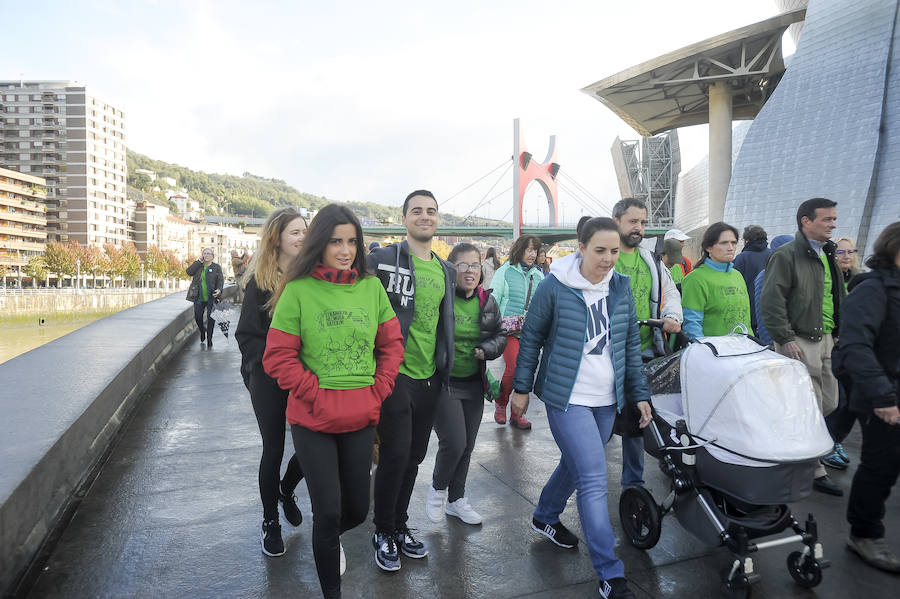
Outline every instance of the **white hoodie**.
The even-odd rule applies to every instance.
[[[610,322],[608,306],[609,284],[613,274],[612,268],[603,280],[596,284],[592,284],[579,272],[582,260],[580,254],[572,254],[572,260],[568,256],[551,264],[551,272],[566,286],[581,291],[587,307],[588,316],[582,360],[573,388],[569,404],[576,405],[598,407],[616,404],[615,385],[615,377],[612,360]]]

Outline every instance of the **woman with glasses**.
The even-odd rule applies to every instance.
[[[489,392],[486,376],[486,361],[500,357],[506,345],[506,337],[502,330],[498,303],[480,284],[482,269],[478,249],[468,243],[460,243],[453,248],[448,258],[457,271],[457,284],[454,305],[455,322],[453,367],[450,374],[449,397],[438,403],[434,425],[439,441],[432,482],[426,503],[425,513],[434,523],[442,520],[443,513],[456,517],[468,524],[475,525],[482,523],[482,517],[471,507],[465,494],[465,485],[471,456],[483,413],[484,395]]]
[[[849,435],[856,420],[856,414],[850,410],[847,393],[840,381],[838,387],[839,392],[838,407],[824,418],[835,445],[832,453],[820,460],[824,465],[837,470],[846,470],[851,460],[842,445],[843,440]],[[837,242],[837,248],[835,254],[836,263],[842,274],[844,285],[848,290],[851,279],[865,271],[858,266],[858,251],[853,240],[848,237],[841,237]]]
[[[858,266],[858,251],[853,240],[848,237],[842,237],[837,240],[837,248],[835,252],[836,262],[843,275],[845,288],[848,287],[851,278],[865,271]]]

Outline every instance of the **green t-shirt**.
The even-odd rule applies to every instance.
[[[749,297],[744,279],[738,271],[732,268],[725,272],[718,271],[706,264],[704,264],[687,275],[682,284],[682,308],[704,312],[702,331],[704,336],[718,336],[730,334],[735,326],[740,323],[746,327],[748,332],[752,332],[751,323]]]
[[[630,285],[634,297],[636,312],[638,320],[645,320],[651,318],[650,303],[650,295],[652,287],[652,276],[649,267],[640,255],[639,251],[637,248],[630,254],[621,251],[615,266],[615,271],[630,277]],[[648,327],[641,327],[640,334],[642,351],[650,347],[652,343],[653,331]]]
[[[301,338],[301,347],[298,357],[305,367],[317,376],[321,389],[354,389],[372,385],[375,370],[374,343],[379,325],[396,316],[386,293],[378,278],[373,276],[364,278],[351,284],[335,284],[311,277],[306,277],[288,283],[275,308],[270,327]]]
[[[403,362],[400,367],[400,373],[418,380],[426,379],[432,376],[436,369],[434,357],[441,302],[445,294],[444,273],[439,259],[433,256],[430,261],[424,261],[410,254],[415,278],[414,313],[406,343]]]
[[[207,302],[209,298],[208,287],[206,276],[206,271],[208,267],[204,263],[200,272],[201,286],[201,291],[200,298],[202,302]]]
[[[823,308],[823,330],[825,334],[829,334],[835,329],[834,317],[833,284],[832,277],[827,257],[824,251],[821,255],[821,259],[824,265],[824,285]]]
[[[474,351],[480,340],[480,329],[479,324],[480,308],[477,293],[467,299],[457,296],[454,299],[455,329],[454,336],[454,361],[450,376],[458,378],[466,378],[478,373],[478,361],[474,355]]]
[[[684,277],[683,269],[680,264],[676,264],[668,268],[675,284],[678,285],[682,284]]]

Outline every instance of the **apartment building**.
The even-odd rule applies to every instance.
[[[92,94],[84,85],[69,81],[0,81],[0,166],[45,179],[47,191],[46,203],[47,237],[49,241],[76,241],[85,245],[121,244],[129,240],[128,209],[126,198],[126,151],[123,112]]]
[[[226,277],[230,277],[234,275],[229,253],[234,249],[240,254],[246,253],[254,254],[258,246],[260,239],[258,235],[245,232],[241,228],[215,225],[207,223],[198,223],[196,231],[196,238],[199,243],[198,248],[201,252],[203,248],[209,247],[213,249],[216,262],[220,264]]]
[[[20,277],[31,256],[43,253],[47,239],[46,226],[47,222],[45,205],[46,195],[44,188],[45,180],[39,177],[23,174],[16,171],[0,168],[0,276],[12,275]]]

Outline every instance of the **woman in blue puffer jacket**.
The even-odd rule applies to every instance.
[[[637,403],[641,429],[649,424],[651,415],[649,390],[641,369],[640,335],[629,277],[615,272],[620,240],[616,223],[608,218],[593,218],[584,225],[579,236],[580,259],[572,260],[568,269],[550,275],[539,287],[531,303],[520,341],[511,411],[518,416],[525,414],[531,390],[545,403],[550,429],[561,452],[561,461],[543,489],[533,517],[532,528],[563,547],[574,547],[578,539],[561,524],[558,517],[576,488],[578,512],[594,568],[600,579],[601,597],[634,598],[625,581],[624,566],[613,551],[615,540],[608,512],[605,446],[610,438],[617,413],[622,411],[626,401]],[[540,350],[544,349],[539,369],[537,365]]]

